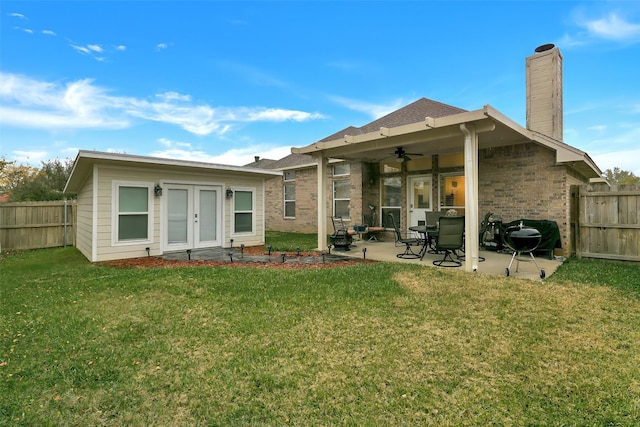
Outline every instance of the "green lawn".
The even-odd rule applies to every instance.
[[[113,425],[117,426],[254,425],[475,425],[637,425],[640,413],[640,266],[571,259],[545,282],[470,274],[408,264],[382,263],[320,269],[283,270],[259,268],[199,267],[172,269],[121,269],[89,264],[74,248],[25,252],[0,258],[0,425]]]

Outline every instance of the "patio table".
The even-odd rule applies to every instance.
[[[422,242],[422,246],[419,253],[421,261],[428,250],[430,241],[430,238],[434,237],[437,233],[437,226],[425,225],[421,225],[417,226],[412,226],[408,229],[419,234],[420,234]]]

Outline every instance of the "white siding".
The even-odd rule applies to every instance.
[[[112,207],[113,199],[112,189],[114,181],[121,181],[147,183],[207,185],[217,185],[222,187],[223,215],[223,247],[230,247],[230,238],[234,238],[234,246],[244,245],[249,246],[264,244],[264,198],[263,179],[249,174],[245,175],[226,172],[218,173],[214,172],[206,173],[189,171],[188,169],[175,170],[167,169],[119,167],[111,166],[99,166],[98,170],[97,225],[97,248],[96,261],[141,257],[147,256],[146,247],[150,248],[151,255],[158,255],[162,252],[161,231],[162,222],[161,211],[161,198],[167,196],[153,197],[153,235],[150,243],[119,245],[113,245],[112,238],[113,211]],[[255,232],[247,235],[233,235],[231,228],[233,213],[233,207],[230,200],[225,198],[224,191],[228,188],[255,188]],[[86,184],[82,192],[92,192]]]

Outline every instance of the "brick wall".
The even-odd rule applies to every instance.
[[[296,191],[296,211],[295,218],[284,218],[284,211],[283,192],[284,184],[283,177],[277,177],[266,182],[266,230],[311,233],[317,232],[317,180],[316,167],[297,169],[295,181]],[[362,202],[363,170],[362,163],[351,163],[349,176],[339,176],[334,178],[332,174],[333,164],[327,166],[328,181],[327,186],[327,204],[326,208],[327,228],[329,234],[334,230],[329,218],[333,212],[333,180],[350,178],[350,210],[351,220],[345,221],[345,225],[350,226],[361,223],[363,210]]]
[[[507,222],[523,218],[555,221],[559,226],[564,254],[570,254],[570,186],[583,183],[585,179],[569,172],[566,166],[556,164],[554,152],[535,143],[480,150],[479,157],[479,214],[482,218],[488,212],[493,212]]]

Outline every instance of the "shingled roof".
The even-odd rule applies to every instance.
[[[419,122],[424,121],[426,117],[438,118],[461,113],[467,111],[462,109],[439,102],[428,99],[423,97],[418,100],[365,125],[359,128],[351,126],[333,134],[319,141],[320,142],[329,141],[342,138],[346,135],[354,136],[371,132],[377,131],[382,127],[390,128]]]
[[[255,167],[273,170],[279,170],[290,169],[305,166],[315,165],[316,162],[311,155],[301,154],[289,154],[283,158],[276,160],[268,160],[270,161],[262,164],[263,158],[256,162],[251,163],[245,166]]]

